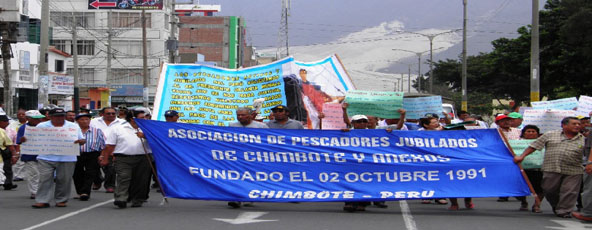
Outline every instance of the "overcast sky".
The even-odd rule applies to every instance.
[[[387,22],[396,20],[404,23],[405,30],[414,31],[425,29],[455,29],[462,28],[462,0],[351,0],[291,0],[291,15],[289,19],[289,35],[290,45],[302,45],[326,43],[355,32]],[[468,0],[469,33],[471,48],[468,52],[473,53],[490,50],[490,41],[500,37],[516,37],[515,31],[520,26],[530,24],[531,10],[531,0]],[[217,15],[224,16],[232,15],[245,17],[247,26],[249,42],[260,49],[275,47],[278,39],[278,30],[280,26],[281,0],[201,0],[200,4],[218,4],[222,5],[222,11]],[[544,0],[540,0],[540,8],[544,6]]]

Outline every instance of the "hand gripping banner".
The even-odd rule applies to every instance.
[[[389,133],[385,130],[352,130],[348,132],[337,130],[292,130],[236,128],[142,120],[136,120],[145,135],[154,155],[161,183],[167,197],[187,199],[268,202],[374,201],[411,199],[476,197],[525,196],[531,194],[517,164],[513,164],[513,157],[496,130],[444,131],[393,131]]]

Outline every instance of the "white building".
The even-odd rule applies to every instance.
[[[128,106],[142,104],[141,98],[142,94],[138,95],[138,90],[134,90],[143,85],[142,33],[141,10],[99,9],[89,9],[89,0],[51,0],[50,5],[50,25],[53,29],[53,37],[50,44],[67,53],[72,53],[72,18],[75,14],[78,23],[77,32],[79,74],[81,105],[93,109],[101,108],[107,105],[109,98],[109,91],[106,87],[108,81],[112,84],[111,91],[121,90],[111,99],[112,105],[124,105]],[[146,10],[147,32],[148,68],[150,79],[150,103],[152,103],[154,96],[161,63],[169,60],[165,42],[169,36],[169,11],[165,3],[162,10]],[[109,12],[111,12],[112,40],[111,48],[112,52],[111,76],[107,77],[108,18]],[[69,62],[68,73],[72,74],[73,63]]]
[[[19,9],[20,18],[19,29],[20,38],[21,42],[11,44],[13,57],[10,62],[11,68],[11,85],[14,104],[14,108],[37,109],[38,68],[39,62],[39,39],[41,11],[40,1],[30,0],[9,0],[0,4],[0,8],[4,4],[16,4]],[[0,72],[3,80],[4,71],[2,64],[0,67]],[[3,81],[0,81],[1,86]]]

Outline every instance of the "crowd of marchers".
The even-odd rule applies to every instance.
[[[25,180],[27,195],[34,200],[32,207],[37,209],[48,208],[53,204],[57,207],[66,207],[71,198],[88,202],[93,191],[103,188],[105,192],[114,194],[114,204],[117,208],[140,207],[147,201],[151,187],[159,188],[152,151],[135,119],[151,119],[151,111],[146,108],[125,109],[106,106],[99,111],[98,117],[94,117],[89,111],[82,108],[79,114],[59,108],[45,108],[38,110],[18,110],[17,119],[13,122],[5,115],[0,115],[0,149],[2,154],[4,180],[2,185],[6,191],[18,188],[14,181]],[[562,218],[575,218],[586,221],[592,221],[592,145],[590,117],[565,117],[561,122],[561,129],[542,133],[537,126],[523,123],[522,115],[516,112],[497,114],[494,123],[488,125],[481,117],[461,111],[455,120],[448,113],[437,114],[429,113],[417,120],[405,119],[406,112],[403,108],[397,111],[398,119],[385,119],[363,114],[355,114],[350,118],[347,113],[348,103],[342,103],[343,120],[347,127],[342,132],[359,129],[383,129],[387,132],[394,130],[429,131],[445,131],[451,129],[496,128],[509,140],[529,139],[534,140],[524,152],[513,159],[518,164],[527,156],[537,150],[546,149],[541,168],[525,169],[526,174],[534,190],[535,200],[530,207],[527,197],[516,197],[520,202],[519,210],[541,213],[540,203],[544,198],[550,204],[555,215]],[[80,146],[79,156],[54,153],[35,155],[20,150],[20,145],[27,141],[26,132],[28,127],[63,127],[76,129],[78,138],[74,143]],[[302,122],[291,119],[287,106],[279,105],[272,108],[268,121],[263,121],[253,109],[246,107],[236,109],[236,122],[229,123],[229,127],[287,129],[304,129]],[[370,202],[346,202],[342,209],[349,212],[365,211],[367,206],[373,205],[379,208],[389,207],[384,201]],[[421,200],[421,204],[450,204],[449,210],[460,210],[456,197],[447,199]],[[166,122],[177,122],[180,113],[168,109],[164,114]],[[472,198],[465,197],[464,204],[465,209],[475,209]],[[254,204],[229,201],[228,206],[235,208]],[[498,202],[507,202],[509,197],[499,197]],[[319,115],[321,126],[324,116],[322,111]],[[76,193],[72,196],[72,184]]]

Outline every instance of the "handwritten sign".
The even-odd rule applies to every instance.
[[[561,120],[566,117],[571,116],[575,116],[575,110],[538,110],[534,109],[532,110],[525,110],[523,118],[524,116],[523,124],[528,125],[534,125],[538,126],[541,132],[542,133],[553,130],[561,129]]]
[[[325,130],[337,130],[341,129],[346,128],[346,125],[343,120],[343,110],[341,104],[335,103],[325,103],[327,104],[323,104],[323,112],[325,116],[322,121],[322,129]]]
[[[385,118],[390,119],[395,118],[399,118],[400,114],[396,111],[403,107],[403,92],[389,92],[371,91],[351,90],[346,93],[346,97],[345,101],[349,104],[347,111],[349,116],[357,115],[359,114],[375,116],[381,118]]]
[[[26,141],[20,145],[21,151],[31,155],[42,155],[46,154],[63,155],[79,155],[79,145],[74,143],[78,138],[77,133],[77,129],[73,128],[59,127],[43,128],[27,126],[25,132]]]
[[[442,100],[441,96],[431,96],[427,97],[403,98],[403,107],[406,111],[406,118],[411,119],[418,119],[424,117],[428,113],[433,113],[441,116],[443,110],[442,107]]]
[[[581,116],[587,117],[591,116],[589,114],[592,110],[592,97],[582,95],[579,99],[578,106],[576,112],[576,116],[582,115]]]
[[[576,98],[574,97],[569,97],[571,98],[566,98],[554,100],[547,101],[531,102],[533,110],[534,109],[548,109],[567,110],[572,110],[577,107],[578,107],[578,102]]]
[[[526,157],[522,163],[523,168],[526,169],[538,169],[542,167],[542,165],[544,157],[544,152],[542,151],[537,150]],[[534,139],[530,140],[509,140],[509,143],[515,154],[518,156],[522,155],[525,149],[529,147],[530,143],[531,143],[536,140]]]

